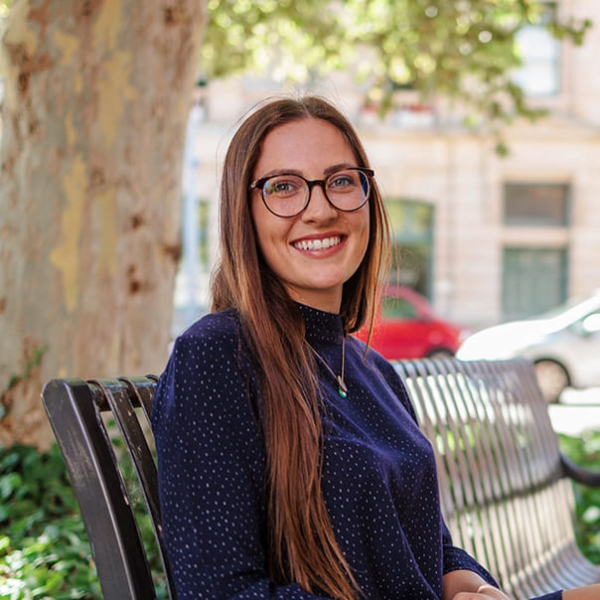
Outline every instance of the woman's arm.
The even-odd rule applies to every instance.
[[[569,590],[563,591],[563,600],[598,600],[600,597],[600,584],[596,584],[594,585],[586,586]]]
[[[443,579],[443,600],[452,600],[458,593],[466,591],[475,593],[485,585],[491,590],[491,596],[477,596],[483,600],[487,598],[495,600],[508,600],[507,596],[495,587],[496,583],[491,574],[471,556],[461,548],[453,545],[451,534],[442,518],[442,541],[444,574]],[[381,359],[377,364],[396,393],[397,397],[416,423],[419,423],[409,395],[401,379],[398,374],[390,363]],[[377,362],[377,355],[374,354],[375,359]]]
[[[447,596],[453,600],[503,600],[508,597],[495,588],[486,584],[480,587],[475,593],[467,592],[461,592],[454,596]],[[562,592],[562,600],[598,600],[600,597],[600,583],[595,585],[585,586],[569,590]],[[561,597],[559,591],[554,594],[550,594],[539,598],[541,600],[546,598]],[[446,600],[447,597],[444,591],[444,600]]]
[[[500,590],[486,582],[482,577],[473,571],[465,570],[455,570],[445,574],[443,578],[443,600],[510,600],[510,598]]]
[[[213,315],[177,340],[168,365],[158,384],[152,421],[157,446],[159,487],[164,538],[179,600],[272,598],[317,599],[315,595],[306,593],[296,585],[279,585],[269,578],[267,526],[265,494],[265,458],[264,447],[248,392],[249,378],[240,369],[238,362],[238,336],[234,320]]]

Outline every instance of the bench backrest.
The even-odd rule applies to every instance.
[[[397,370],[408,387],[423,429],[437,451],[443,512],[456,542],[470,552],[501,581],[507,592],[520,599],[560,587],[571,568],[564,556],[570,556],[577,569],[586,564],[576,547],[571,521],[574,500],[570,482],[564,479],[558,445],[532,367],[524,361],[474,362],[421,360],[397,363]],[[50,381],[43,390],[44,404],[69,472],[89,536],[105,600],[154,599],[157,576],[171,598],[175,597],[163,548],[158,506],[157,477],[148,422],[155,386],[155,377],[84,382],[78,379]],[[140,497],[126,487],[122,472],[122,452],[114,442],[119,432],[138,476],[145,505],[157,539],[151,550],[162,557],[162,572],[153,578],[140,536],[134,508]],[[592,571],[587,579],[598,575]]]
[[[52,380],[45,385],[42,395],[45,408],[67,467],[89,538],[103,594],[104,600],[151,600],[156,598],[156,585],[165,585],[169,598],[175,598],[163,545],[159,514],[157,476],[149,420],[156,382],[156,377],[130,379],[86,381],[80,379]],[[144,547],[140,533],[140,518],[151,519],[156,541],[151,550]],[[156,550],[161,560],[163,575],[158,582],[154,582],[149,564],[148,553]],[[134,488],[127,487],[124,472],[132,464],[138,483]],[[122,452],[123,446],[127,449],[129,464]],[[143,510],[135,510],[141,503]]]
[[[527,598],[562,587],[572,587],[582,580],[572,573],[587,565],[576,545],[573,527],[574,497],[571,482],[565,478],[557,438],[549,417],[547,403],[540,392],[532,366],[523,360],[485,362],[433,361],[424,360],[399,362],[396,368],[408,388],[424,431],[437,450],[443,512],[456,544],[462,547],[490,569],[507,593],[517,598]],[[592,583],[598,576],[598,570],[592,567],[589,577]]]

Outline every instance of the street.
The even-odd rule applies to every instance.
[[[593,430],[600,431],[600,388],[591,388],[583,390],[576,390],[569,388],[562,394],[560,404],[554,404],[549,407],[549,412],[551,420],[556,431],[565,434],[575,436],[579,434],[584,430]]]

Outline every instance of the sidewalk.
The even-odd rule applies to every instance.
[[[549,414],[555,430],[558,432],[573,436],[580,435],[583,430],[591,430],[600,431],[600,388],[591,388],[584,390],[578,390],[568,389],[563,392],[560,404],[554,404],[549,407]]]

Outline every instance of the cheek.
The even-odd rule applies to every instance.
[[[256,194],[253,194],[250,203],[250,208],[251,216],[255,231],[259,230],[261,219],[261,201]]]
[[[251,211],[256,238],[257,246],[263,258],[269,263],[269,258],[277,254],[276,246],[280,244],[284,243],[286,232],[288,228],[286,222],[276,217],[269,212],[260,199],[254,199],[251,207]]]
[[[255,198],[252,203],[251,210],[254,227],[256,233],[258,246],[262,248],[266,240],[267,240],[271,237],[273,226],[269,217],[271,216],[264,206],[261,200]]]
[[[365,215],[357,222],[356,226],[356,230],[361,240],[361,250],[363,257],[367,249],[369,243],[370,237],[370,216],[368,211],[366,211]]]

